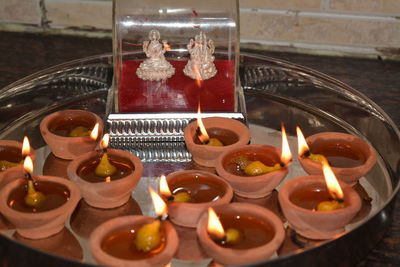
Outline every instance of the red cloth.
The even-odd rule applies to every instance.
[[[123,64],[122,73],[119,88],[119,108],[120,112],[162,112],[185,111],[197,111],[198,102],[200,101],[202,111],[234,111],[234,61],[228,60],[216,60],[214,63],[218,71],[213,78],[203,81],[200,86],[192,79],[184,75],[183,69],[187,63],[186,61],[169,61],[175,67],[175,74],[164,82],[157,82],[145,81],[137,77],[136,70],[142,61],[125,61]]]

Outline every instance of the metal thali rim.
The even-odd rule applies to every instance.
[[[361,231],[365,230],[369,224],[375,223],[375,221],[379,221],[379,215],[383,218],[386,213],[392,211],[394,202],[400,187],[399,181],[393,190],[392,195],[386,200],[384,204],[378,212],[362,224],[351,231],[336,239],[330,241],[320,246],[306,250],[298,254],[284,256],[264,262],[252,264],[255,265],[262,265],[267,263],[273,266],[278,265],[282,266],[294,261],[301,256],[308,254],[317,255],[319,251],[327,250],[339,243],[344,242]],[[359,96],[378,112],[393,129],[399,140],[400,138],[400,131],[389,116],[375,103],[363,94],[349,86],[329,76],[308,68],[287,62],[256,54],[246,53],[241,53],[242,57],[256,58],[258,60],[264,60],[285,67],[295,70],[300,71],[304,74],[314,76],[325,81],[341,87],[353,94]],[[0,90],[0,97],[3,92],[17,90],[25,84],[29,82],[34,78],[43,77],[53,72],[59,71],[71,67],[76,67],[82,64],[87,64],[94,60],[103,60],[110,63],[112,58],[110,54],[94,56],[68,62],[48,68],[19,80]],[[12,251],[6,254],[7,248],[4,249],[4,244],[12,244],[16,246],[15,250],[24,249],[29,251],[33,258],[37,256],[47,260],[51,260],[55,263],[62,263],[66,266],[94,266],[94,265],[75,261],[57,256],[31,247],[19,242],[0,235],[0,256],[9,254],[12,255]],[[382,230],[386,230],[391,220],[392,215],[389,215],[389,220],[382,219]],[[378,240],[382,237],[385,231],[381,231],[375,239],[373,244],[369,244],[370,248],[374,246]],[[355,255],[353,261],[358,259]],[[389,174],[393,177],[393,172]],[[11,245],[8,249],[12,250]],[[367,255],[365,251],[363,256]]]

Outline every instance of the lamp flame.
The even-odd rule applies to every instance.
[[[292,153],[291,153],[287,137],[286,131],[284,126],[282,124],[281,128],[282,134],[282,147],[281,162],[286,165],[292,160]]]
[[[171,46],[165,41],[163,41],[163,46],[166,51],[170,51],[171,50]]]
[[[322,163],[323,171],[326,183],[330,196],[336,200],[343,200],[344,196],[343,192],[336,177],[331,168],[326,160],[323,160]]]
[[[167,215],[167,206],[161,197],[149,186],[149,190],[152,200],[155,211],[155,212],[158,216],[162,217]]]
[[[99,123],[96,123],[90,134],[90,138],[94,140],[97,140],[99,133]]]
[[[27,136],[25,136],[23,140],[22,151],[22,156],[24,156],[24,157],[30,154],[30,145],[29,140]]]
[[[199,68],[197,65],[194,65],[193,67],[193,71],[196,78],[195,80],[196,84],[199,88],[201,88],[203,83]]]
[[[109,134],[104,134],[104,135],[101,141],[101,147],[104,149],[108,147],[109,141]]]
[[[159,186],[159,190],[162,195],[166,197],[168,197],[172,196],[172,194],[169,188],[167,181],[166,182],[166,177],[163,175],[160,176]]]
[[[213,209],[214,208],[209,207],[208,210],[208,221],[207,230],[209,234],[219,239],[223,239],[225,237],[225,233],[222,225],[218,217]]]
[[[198,116],[197,121],[198,129],[201,131],[198,133],[198,137],[199,139],[202,143],[206,143],[208,142],[210,138],[207,132],[202,120],[200,116],[201,112],[200,108],[200,104],[199,102],[198,109]]]
[[[28,155],[27,155],[24,160],[23,167],[24,171],[30,174],[32,174],[33,170],[33,163],[31,157]]]
[[[298,155],[301,157],[306,153],[310,151],[309,147],[301,130],[297,125],[296,129],[298,142]]]
[[[111,177],[109,176],[108,175],[105,179],[106,184],[107,183],[110,183],[111,181]]]

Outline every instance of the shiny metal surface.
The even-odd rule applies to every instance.
[[[107,116],[108,131],[110,135],[110,146],[116,148],[123,149],[135,154],[145,162],[187,162],[191,161],[191,156],[185,148],[184,137],[184,130],[188,123],[199,116],[197,113],[188,112],[186,113],[121,113],[111,114]],[[213,116],[232,118],[245,122],[245,119],[242,113],[235,112],[229,113],[202,113],[200,117],[203,118]]]
[[[333,266],[352,265],[361,259],[376,243],[382,236],[391,219],[392,201],[399,188],[400,164],[400,133],[387,115],[376,105],[360,93],[340,82],[317,72],[287,63],[256,55],[242,55],[241,70],[241,82],[245,90],[248,118],[249,123],[272,129],[278,129],[283,121],[288,131],[293,135],[295,126],[300,124],[306,135],[326,130],[349,132],[367,139],[375,148],[380,156],[379,165],[364,178],[376,191],[379,197],[379,207],[371,213],[370,218],[341,237],[310,249],[301,250],[297,253],[279,257],[267,262],[272,266],[287,266],[295,264],[303,266],[316,265]],[[112,70],[109,64],[111,57],[107,55],[72,62],[49,69],[8,86],[0,91],[0,138],[20,140],[27,133],[32,139],[32,144],[35,149],[45,146],[38,130],[38,124],[43,117],[50,113],[63,108],[79,108],[88,109],[104,116],[106,111],[106,99],[111,82]],[[0,235],[0,245],[7,248],[0,251],[0,262],[16,266],[27,266],[29,259],[42,260],[49,264],[61,266],[84,266],[85,264],[48,254]],[[17,254],[23,250],[28,257],[20,260]]]

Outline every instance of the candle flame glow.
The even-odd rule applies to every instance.
[[[291,153],[287,137],[286,131],[284,126],[282,124],[281,128],[282,134],[282,147],[281,162],[285,164],[286,166],[292,159],[292,153]]]
[[[193,71],[196,78],[195,80],[196,84],[199,88],[202,87],[203,82],[201,76],[199,68],[197,65],[194,65],[193,67]]]
[[[297,125],[296,129],[298,142],[298,154],[300,157],[304,155],[304,153],[308,152],[309,150],[309,148],[304,136],[300,128]]]
[[[201,113],[200,104],[199,102],[198,109],[198,114],[197,123],[199,130],[200,128],[200,133],[198,133],[198,137],[199,139],[202,143],[206,143],[208,142],[210,138],[208,134],[201,118],[200,115]]]
[[[101,141],[101,147],[104,149],[108,147],[109,141],[109,134],[104,134],[104,135]]]
[[[105,178],[105,182],[107,183],[111,182],[111,177],[109,176]]]
[[[149,190],[152,200],[155,211],[155,213],[159,216],[163,217],[163,216],[167,215],[167,206],[166,204],[160,196],[149,186]]]
[[[225,232],[221,223],[217,215],[213,209],[214,208],[209,207],[208,210],[208,219],[207,232],[211,235],[217,238],[222,239],[225,237]]]
[[[160,176],[159,186],[159,190],[162,195],[166,197],[170,197],[172,194],[169,188],[168,184],[166,180],[166,177],[163,175]]]
[[[94,140],[97,140],[99,133],[99,123],[96,123],[90,134],[90,138]]]
[[[29,140],[27,136],[25,136],[23,140],[22,151],[22,156],[26,156],[30,154],[30,145]]]
[[[170,51],[171,50],[171,46],[167,43],[166,42],[165,40],[163,43],[164,48],[166,51]]]
[[[325,179],[326,184],[330,195],[336,200],[343,200],[344,196],[343,192],[338,181],[329,164],[325,159],[322,163],[323,171]]]
[[[33,163],[31,157],[28,155],[27,155],[24,160],[23,167],[25,172],[32,174],[33,170]]]

